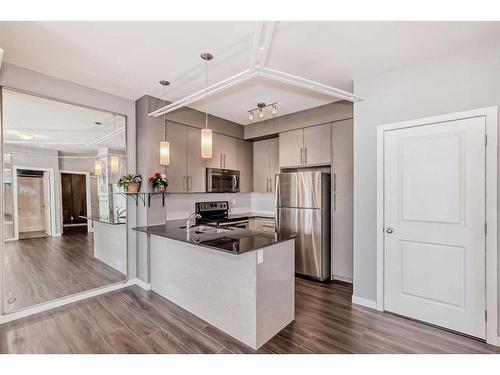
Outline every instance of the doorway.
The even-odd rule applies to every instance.
[[[61,189],[61,200],[62,218],[63,232],[67,232],[71,230],[83,230],[90,232],[92,231],[91,221],[87,219],[91,214],[91,204],[90,177],[88,172],[80,171],[60,171]]]
[[[53,171],[48,169],[29,167],[13,166],[13,210],[14,234],[12,240],[19,240],[44,237],[53,236],[55,223],[54,220],[53,193]]]
[[[381,126],[378,130],[378,237],[377,308],[476,337],[497,345],[497,276],[496,221],[497,109],[495,107]]]

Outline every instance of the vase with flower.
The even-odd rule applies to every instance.
[[[167,177],[165,174],[157,172],[152,176],[148,179],[151,184],[154,192],[165,192],[167,187],[168,187],[168,182]]]
[[[122,188],[127,192],[137,192],[140,190],[140,186],[142,181],[142,179],[140,175],[136,175],[128,174],[130,175],[122,176],[118,181],[117,185]]]

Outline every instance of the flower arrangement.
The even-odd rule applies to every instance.
[[[123,188],[125,191],[130,192],[138,192],[142,181],[142,177],[140,175],[136,175],[128,174],[130,175],[123,176],[120,178],[117,184],[118,186]]]
[[[166,191],[168,184],[167,176],[165,174],[161,174],[158,172],[153,176],[149,178],[149,182],[150,182],[155,192],[162,192]]]

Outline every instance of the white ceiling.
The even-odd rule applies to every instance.
[[[81,107],[31,95],[27,95],[19,92],[4,89],[2,93],[4,141],[7,144],[22,146],[36,147],[76,154],[95,154],[100,147],[119,149],[125,149],[125,117],[118,115],[114,116],[110,113]],[[99,125],[94,122],[103,123]]]
[[[161,97],[163,92],[157,82],[163,78],[172,83],[167,89],[167,100],[175,101],[204,87],[204,66],[199,54],[208,50],[216,56],[209,66],[209,83],[214,83],[248,68],[255,22],[0,22],[0,47],[5,49],[4,61],[134,100],[146,94]],[[500,22],[277,22],[267,66],[349,91],[355,78],[376,74],[421,60],[448,53],[457,49],[498,37],[500,30]],[[209,103],[209,113],[243,124],[249,123],[246,109],[254,107],[258,101],[278,100],[278,116],[332,102],[333,98],[291,88],[282,84],[256,79],[212,97]],[[203,102],[192,106],[204,110]]]

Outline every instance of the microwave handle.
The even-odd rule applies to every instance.
[[[231,186],[232,186],[232,190],[235,191],[236,189],[237,184],[237,180],[235,175],[232,175]]]

